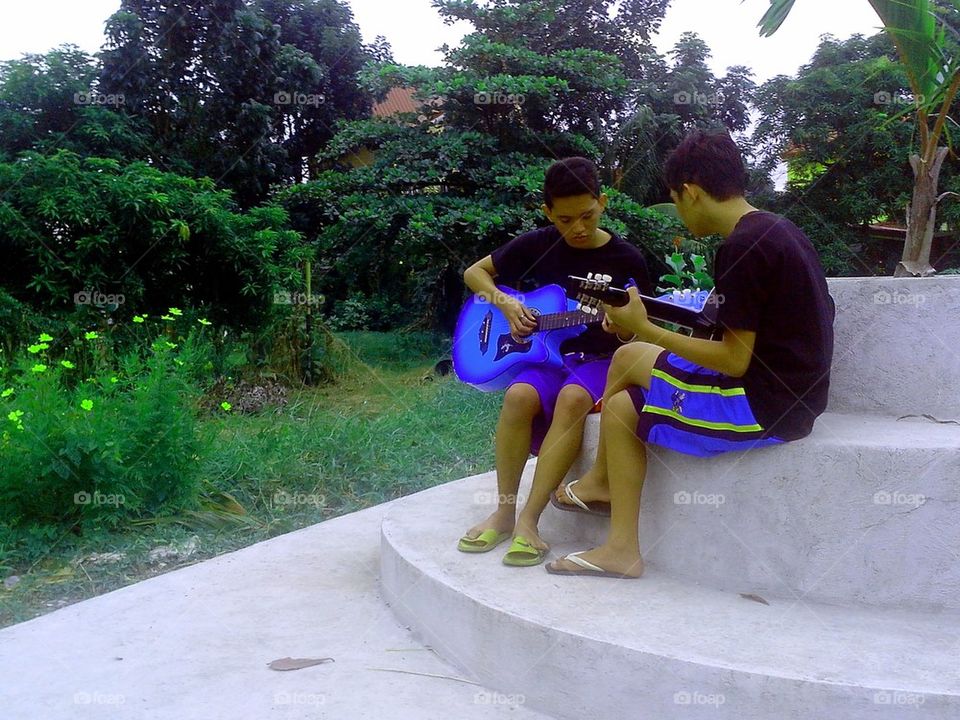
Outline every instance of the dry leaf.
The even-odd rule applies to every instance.
[[[285,657],[273,661],[268,664],[270,669],[278,671],[288,671],[301,669],[329,662],[334,662],[334,658],[297,658]]]
[[[751,600],[765,605],[770,605],[770,603],[760,596],[755,594],[740,593],[740,596],[745,599]]]

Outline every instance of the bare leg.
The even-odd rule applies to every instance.
[[[637,342],[623,346],[615,354],[608,373],[603,402],[607,404],[611,398],[632,384],[649,389],[651,373],[656,360],[664,348],[647,343]],[[580,479],[575,488],[576,495],[584,502],[610,502],[611,496],[608,479],[606,439],[602,423],[596,458],[592,466]],[[573,505],[566,494],[564,486],[556,489],[556,497],[559,502]]]
[[[646,471],[646,454],[645,445],[634,432],[639,417],[631,399],[625,391],[613,396],[603,408],[601,422],[601,432],[607,436],[607,462],[609,473],[612,511],[610,529],[606,542],[599,547],[583,553],[582,558],[606,570],[636,577],[642,575],[644,567],[639,545],[639,524],[640,498]],[[579,570],[578,566],[565,558],[551,564],[558,570]]]
[[[525,383],[518,383],[507,389],[496,430],[495,453],[497,488],[496,509],[483,521],[466,532],[466,537],[475,538],[486,529],[492,528],[502,533],[513,532],[516,516],[516,498],[524,466],[529,456],[533,419],[541,410],[539,395],[534,387]]]
[[[541,448],[530,493],[517,521],[515,535],[524,536],[535,548],[549,549],[546,543],[541,539],[537,528],[539,519],[549,501],[550,495],[567,473],[578,455],[581,447],[584,423],[587,415],[594,406],[594,401],[585,389],[576,385],[566,385],[559,394],[552,422]]]

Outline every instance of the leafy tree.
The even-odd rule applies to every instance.
[[[555,158],[577,153],[598,159],[624,106],[629,84],[623,61],[608,51],[624,17],[613,12],[613,2],[524,2],[501,0],[488,4],[439,0],[435,3],[446,20],[468,19],[478,28],[455,49],[446,48],[446,64],[439,68],[386,65],[365,74],[370,90],[381,91],[390,86],[414,87],[421,101],[435,103],[436,111],[403,118],[346,123],[320,158],[329,165],[341,162],[365,149],[373,151],[372,165],[322,172],[315,182],[283,189],[275,199],[289,212],[296,228],[317,245],[320,289],[330,300],[339,325],[348,320],[347,307],[374,328],[417,319],[449,325],[463,299],[462,270],[470,263],[517,234],[544,221],[539,212],[544,169]],[[661,255],[677,232],[676,223],[641,207],[615,192],[608,224],[639,242],[660,243],[651,255]],[[632,30],[616,40],[621,45],[629,39],[639,49],[644,39]],[[665,7],[666,3],[624,3],[623,8]]]
[[[97,67],[95,59],[71,45],[66,45],[42,55],[26,55],[19,59],[0,63],[0,157],[11,159],[21,152],[29,150],[51,152],[59,148],[69,149],[84,155],[94,155],[121,160],[147,156],[149,146],[149,138],[145,128],[131,118],[116,111],[125,98],[106,96],[97,89]]]
[[[337,118],[362,117],[369,111],[370,99],[357,88],[357,72],[368,57],[348,8],[335,0],[214,0],[123,0],[121,7],[107,22],[107,44],[103,50],[100,86],[104,92],[126,96],[125,110],[148,123],[157,142],[157,161],[174,171],[208,176],[235,191],[239,202],[247,208],[264,198],[273,184],[303,178],[306,159],[313,156],[331,136]]]
[[[172,306],[206,307],[209,315],[234,327],[243,327],[264,319],[277,292],[298,282],[300,265],[309,255],[298,234],[289,230],[286,214],[278,207],[255,208],[246,214],[237,213],[227,192],[217,190],[210,179],[196,180],[166,173],[139,161],[125,166],[111,159],[81,158],[66,150],[47,157],[28,151],[13,163],[0,164],[0,187],[8,188],[0,202],[0,252],[6,260],[0,268],[0,284],[14,299],[49,313],[64,312],[93,299],[89,290],[125,298],[117,311],[122,314],[161,312]]]
[[[930,253],[936,222],[939,176],[949,148],[940,146],[940,138],[946,133],[951,106],[960,88],[960,58],[956,53],[956,21],[960,0],[914,0],[908,3],[901,0],[870,0],[871,5],[883,21],[885,31],[895,44],[900,62],[906,74],[914,103],[919,148],[908,158],[914,173],[912,200],[907,211],[907,237],[902,258],[895,275],[926,275],[934,271],[930,263]],[[771,0],[771,6],[760,22],[762,35],[771,35],[776,32],[794,5],[795,0]]]
[[[742,66],[729,67],[725,76],[716,78],[708,65],[710,54],[708,46],[695,33],[684,33],[666,58],[653,54],[649,55],[645,77],[633,85],[628,110],[607,149],[605,162],[611,183],[646,204],[669,201],[669,195],[661,180],[661,169],[667,155],[687,132],[698,127],[725,127],[732,133],[745,131],[750,121],[749,108],[755,87],[751,70]]]

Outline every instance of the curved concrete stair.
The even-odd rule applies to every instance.
[[[650,446],[641,515],[641,547],[649,564],[675,576],[691,578],[720,589],[736,590],[746,585],[761,593],[798,594],[815,601],[938,610],[960,608],[960,425],[827,413],[819,418],[810,437],[784,446],[702,459]],[[601,543],[606,535],[606,520],[569,513],[556,513],[557,537],[579,540],[591,547]],[[567,477],[582,476],[592,461],[599,434],[598,416],[590,417],[584,435],[585,451]]]
[[[748,583],[731,593],[673,577],[654,566],[638,581],[555,577],[541,567],[517,569],[500,564],[504,546],[486,555],[464,555],[455,549],[456,538],[481,516],[473,502],[491,492],[493,477],[489,474],[450,483],[401,500],[385,517],[382,527],[381,565],[384,593],[394,612],[445,658],[484,684],[507,693],[523,693],[528,706],[559,718],[756,718],[809,719],[901,718],[920,706],[926,719],[960,717],[960,614],[828,605],[787,593],[763,595],[769,606],[739,595],[758,591]],[[560,541],[565,523],[575,516],[547,508],[541,528],[546,539]],[[583,548],[582,543],[556,543],[555,554]],[[677,550],[673,539],[662,541]]]

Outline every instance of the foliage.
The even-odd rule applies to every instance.
[[[658,292],[667,292],[671,290],[709,290],[714,288],[714,280],[706,270],[706,260],[704,256],[693,253],[685,256],[682,252],[675,252],[665,257],[665,262],[670,268],[672,272],[660,277],[660,282],[665,285],[657,288]]]
[[[905,75],[911,91],[908,104],[914,111],[917,133],[916,151],[908,157],[914,172],[911,202],[908,208],[907,234],[902,260],[896,271],[896,275],[924,275],[934,272],[930,262],[931,241],[935,225],[939,176],[948,149],[939,147],[941,136],[950,137],[951,107],[960,89],[960,60],[957,21],[960,16],[960,0],[870,0],[871,5],[883,22],[885,33],[895,45],[900,67]],[[769,36],[776,32],[794,5],[795,0],[771,0],[771,6],[760,22],[761,33]]]
[[[95,302],[94,292],[114,296],[113,314],[124,318],[132,306],[151,312],[167,307],[190,304],[237,328],[263,319],[277,290],[299,281],[298,265],[310,255],[279,207],[261,207],[244,214],[236,212],[227,193],[217,190],[209,179],[197,180],[162,172],[142,162],[125,165],[109,159],[81,158],[66,150],[48,157],[26,152],[14,163],[0,164],[0,186],[9,188],[0,205],[0,251],[7,260],[0,269],[0,284],[17,300],[46,312],[63,312],[81,304]]]
[[[337,0],[262,0],[254,4],[245,0],[125,0],[107,23],[107,44],[103,51],[98,87],[105,94],[125,96],[122,110],[147,124],[157,147],[153,159],[164,167],[211,177],[233,190],[244,208],[263,200],[272,184],[302,177],[304,166],[329,138],[337,119],[362,117],[369,111],[371,99],[357,86],[357,74],[369,57],[348,7]]]
[[[86,331],[82,337],[59,341],[44,332],[23,354],[18,354],[2,372],[0,458],[5,473],[0,480],[0,521],[12,526],[23,525],[116,526],[130,519],[175,511],[195,501],[198,479],[196,462],[200,453],[193,406],[198,391],[190,376],[203,361],[200,328],[176,344],[163,333],[151,343],[112,359],[108,356],[110,343],[96,331]]]
[[[47,153],[60,149],[68,149],[82,155],[92,155],[120,160],[128,160],[148,155],[150,142],[146,129],[132,118],[115,111],[123,98],[108,98],[95,91],[97,67],[94,59],[74,46],[66,45],[42,55],[26,55],[20,59],[0,62],[0,160],[13,158],[21,152],[32,150]]]

